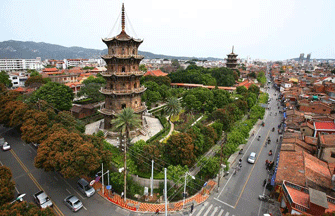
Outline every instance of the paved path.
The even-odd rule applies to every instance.
[[[174,130],[174,124],[170,121],[168,120],[171,126],[170,125],[170,130],[168,134],[159,141],[162,142],[166,139],[171,136],[171,135]]]

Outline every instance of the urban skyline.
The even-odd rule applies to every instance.
[[[286,0],[278,2],[259,1],[209,1],[205,3],[198,1],[180,1],[172,0],[168,4],[158,1],[145,0],[140,2],[131,0],[123,1],[90,1],[66,1],[46,2],[38,0],[32,1],[4,1],[0,10],[0,21],[2,25],[3,33],[0,37],[0,41],[15,40],[43,42],[68,46],[78,46],[87,48],[104,49],[101,38],[118,34],[119,23],[115,20],[120,21],[119,14],[122,2],[124,2],[128,19],[135,30],[136,34],[131,28],[126,31],[132,36],[145,39],[141,50],[161,54],[179,56],[214,57],[223,58],[230,52],[232,45],[241,58],[251,57],[255,59],[281,60],[298,57],[300,53],[312,53],[312,58],[335,58],[335,45],[331,43],[331,36],[335,33],[335,28],[331,24],[335,19],[330,9],[335,7],[335,2],[328,0],[321,1],[316,4],[312,1],[294,1]],[[115,24],[116,28],[111,32]],[[106,21],[109,25],[105,26]]]

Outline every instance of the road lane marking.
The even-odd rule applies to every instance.
[[[83,200],[87,199],[84,197],[73,187],[72,187],[64,178],[63,181],[77,193]]]
[[[10,151],[11,153],[23,169],[26,172],[29,177],[37,187],[40,190],[45,191],[42,187],[37,181],[20,159],[14,151],[12,148]],[[54,202],[53,203],[53,209],[58,215],[63,216],[65,215],[62,212]]]
[[[225,216],[229,216],[229,212],[228,211],[225,215]]]
[[[207,216],[207,215],[213,206],[213,204],[211,204],[203,216]]]
[[[196,216],[201,216],[202,214],[203,209],[204,210],[208,203],[209,202],[205,202],[204,204]]]
[[[246,182],[243,187],[238,199],[234,207],[235,209],[242,195],[249,180],[253,171],[253,170],[255,167],[259,158],[260,154],[262,151],[266,142],[267,142],[266,138],[263,144],[262,143],[262,148],[260,150],[255,162],[249,175]],[[267,138],[269,134],[271,130],[271,128],[268,132],[267,136],[266,136]]]
[[[54,175],[54,179],[58,181],[58,180]]]
[[[0,161],[1,166],[3,166],[3,163]]]
[[[235,207],[227,203],[226,203],[219,199],[217,198],[213,198],[219,202],[223,203],[223,204],[228,206],[234,209],[235,209]]]
[[[216,211],[217,213],[218,207],[215,207],[214,210],[211,215],[215,215]]]
[[[66,190],[70,195],[71,193],[67,188]]]
[[[218,215],[218,216],[222,216],[224,212],[224,210],[222,208],[221,210]]]
[[[20,194],[16,186],[15,185],[15,189],[18,194]]]
[[[87,209],[83,204],[83,208],[87,211]]]

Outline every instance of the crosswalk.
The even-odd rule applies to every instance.
[[[236,215],[231,215],[228,211],[215,204],[210,204],[210,203],[206,201],[204,204],[195,209],[195,210],[192,215],[195,216],[234,216]]]

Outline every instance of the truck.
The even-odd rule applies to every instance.
[[[43,208],[52,207],[53,205],[53,204],[50,199],[44,191],[40,191],[34,194],[33,195],[34,200],[37,205],[41,208]]]

